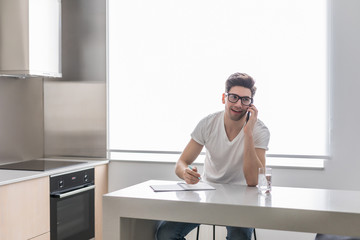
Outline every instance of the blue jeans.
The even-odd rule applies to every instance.
[[[200,224],[192,223],[174,222],[166,221],[162,221],[159,225],[156,233],[155,240],[186,240],[185,236]],[[253,228],[231,227],[227,227],[227,233],[226,240],[250,240],[254,229]]]

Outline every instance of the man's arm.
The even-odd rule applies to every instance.
[[[244,156],[243,169],[245,178],[248,186],[256,186],[258,182],[258,168],[265,166],[265,161],[266,161],[265,157],[266,149],[255,148],[254,144],[253,135],[253,131],[255,124],[257,120],[258,111],[254,105],[251,105],[248,109],[251,113],[249,120],[246,124],[244,130],[245,139],[244,150]]]
[[[187,183],[190,184],[195,184],[199,182],[200,175],[197,171],[196,167],[192,168],[194,169],[192,170],[187,167],[192,164],[201,152],[204,146],[191,139],[185,148],[179,159],[176,164],[175,171],[176,175]]]
[[[251,149],[248,150],[250,151],[245,151],[244,154],[244,160],[243,169],[245,178],[248,186],[256,186],[258,182],[258,169],[265,166],[265,149],[255,148]]]

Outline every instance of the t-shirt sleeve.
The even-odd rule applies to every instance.
[[[263,124],[259,124],[259,125],[256,129],[255,135],[254,138],[254,144],[255,148],[259,148],[263,149],[268,150],[268,146],[270,138],[270,133],[267,127]]]
[[[191,134],[191,138],[201,145],[205,145],[206,141],[206,129],[207,119],[205,118],[199,122]]]

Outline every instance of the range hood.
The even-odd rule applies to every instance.
[[[61,77],[61,0],[0,0],[0,76],[15,77],[22,77],[22,78],[43,76],[46,77]]]

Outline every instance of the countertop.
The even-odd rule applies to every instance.
[[[98,165],[108,164],[110,160],[103,159],[73,158],[42,158],[40,159],[50,160],[73,161],[73,162],[78,161],[84,161],[84,163],[74,165],[65,167],[58,168],[46,171],[38,171],[16,170],[0,170],[0,186],[4,185],[33,179],[52,175],[62,173],[71,172],[71,171],[84,169],[94,167]]]

